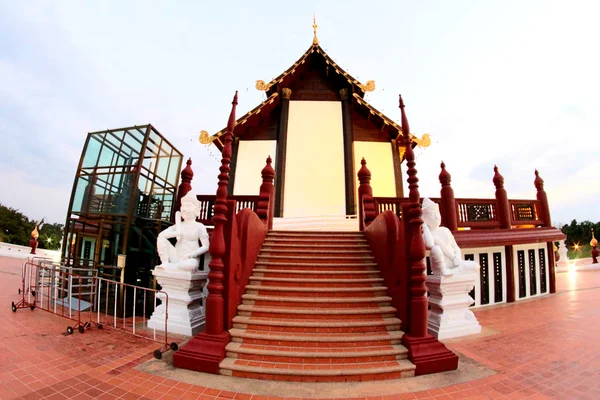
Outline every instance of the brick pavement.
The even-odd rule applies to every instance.
[[[538,299],[525,301],[517,305],[501,305],[475,311],[484,331],[481,335],[447,341],[450,348],[496,372],[485,378],[445,387],[440,375],[438,388],[407,393],[401,390],[402,381],[385,384],[386,395],[373,397],[358,397],[367,400],[418,399],[472,399],[521,398],[600,399],[600,345],[597,340],[600,327],[600,270],[557,274],[557,294]],[[228,391],[218,387],[216,378],[212,384],[196,385],[183,382],[178,377],[178,370],[171,369],[169,377],[161,376],[143,370],[157,344],[110,330],[90,330],[83,334],[63,335],[68,320],[39,310],[20,309],[14,314],[10,308],[10,302],[20,300],[16,290],[20,285],[21,260],[0,258],[0,399],[118,399],[205,399],[276,400],[271,396],[255,395],[249,380],[247,390]],[[357,398],[361,388],[354,383],[342,397]],[[436,376],[429,376],[430,381],[436,381]]]

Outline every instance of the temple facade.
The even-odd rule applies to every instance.
[[[428,146],[428,137],[412,136],[401,96],[399,103],[400,125],[378,111],[365,100],[365,93],[375,89],[374,81],[360,83],[335,63],[319,45],[315,27],[312,44],[294,64],[271,82],[257,81],[256,88],[265,92],[266,100],[240,118],[236,118],[237,91],[226,128],[211,136],[203,130],[199,142],[216,145],[222,153],[217,194],[195,196],[200,202],[199,222],[211,227],[208,294],[205,304],[206,326],[172,356],[175,367],[245,378],[316,382],[337,382],[396,379],[457,369],[458,356],[437,339],[481,332],[469,308],[510,302],[556,292],[553,241],[565,238],[552,224],[543,180],[535,170],[535,200],[509,200],[499,168],[493,167],[494,199],[455,198],[450,174],[441,163],[440,197],[424,201],[420,194],[416,166],[414,146]],[[189,159],[175,199],[180,199],[194,189]],[[298,219],[325,220],[324,229],[299,229]],[[333,228],[329,218],[353,221],[345,233]],[[277,221],[293,220],[287,230],[278,227]],[[465,272],[450,277],[446,267]],[[406,177],[402,177],[401,162],[406,162]],[[408,193],[403,193],[403,180],[407,182]],[[424,205],[427,211],[425,225],[422,217]],[[426,228],[430,235],[426,245]]]
[[[387,197],[403,197],[401,164],[407,143],[426,145],[427,135],[422,141],[411,135],[408,141],[399,125],[376,109],[365,100],[365,93],[375,89],[374,81],[361,83],[339,67],[321,47],[315,32],[313,43],[294,64],[270,82],[257,81],[256,88],[265,92],[267,98],[255,108],[236,120],[230,176],[229,192],[234,195],[256,195],[261,179],[255,172],[261,169],[267,156],[272,156],[276,173],[275,184],[275,218],[282,218],[336,216],[340,217],[357,216],[356,172],[360,169],[360,162],[363,157],[367,159],[374,178],[371,183],[377,195]],[[221,150],[223,146],[224,129],[211,136],[203,132],[199,141],[206,144],[214,143]]]

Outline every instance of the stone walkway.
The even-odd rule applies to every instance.
[[[170,364],[169,351],[162,360],[154,360],[152,354],[158,344],[108,329],[91,329],[82,334],[64,335],[67,319],[39,310],[20,309],[13,314],[9,303],[20,300],[21,260],[0,257],[0,399],[205,399],[274,400],[278,398],[357,398],[373,400],[410,399],[472,399],[521,398],[600,399],[600,346],[598,340],[600,329],[600,270],[557,273],[557,294],[509,305],[496,306],[476,311],[476,315],[484,329],[481,334],[444,342],[461,356],[459,371],[393,381],[338,384],[305,384],[277,383],[209,375],[174,369]]]

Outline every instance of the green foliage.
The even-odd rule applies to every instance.
[[[570,259],[586,258],[591,257],[591,249],[590,242],[592,238],[592,230],[593,228],[596,235],[596,239],[598,239],[600,235],[600,222],[595,223],[588,221],[584,221],[579,223],[574,219],[570,224],[566,224],[562,226],[561,230],[567,237],[566,243],[568,247],[568,255]],[[574,249],[575,245],[581,246],[579,249]]]
[[[31,233],[35,227],[36,220],[31,220],[23,214],[17,210],[0,204],[0,241],[13,244],[27,246],[30,238]],[[53,224],[43,224],[40,230],[38,239],[39,243],[37,247],[53,250],[59,249],[59,244],[63,234],[63,225],[55,223]]]

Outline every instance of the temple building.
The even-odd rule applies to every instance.
[[[209,283],[206,301],[206,331],[197,334],[173,355],[174,367],[246,378],[292,381],[333,382],[395,379],[456,369],[459,358],[438,339],[479,332],[481,328],[468,308],[511,302],[556,292],[553,241],[565,238],[552,224],[543,180],[535,170],[536,199],[509,200],[499,168],[490,166],[490,180],[496,190],[494,199],[455,198],[446,166],[441,162],[440,197],[422,200],[419,189],[417,171],[413,147],[429,145],[428,135],[420,139],[411,134],[402,98],[400,104],[401,125],[381,113],[364,99],[366,92],[376,89],[374,81],[359,82],[337,65],[319,44],[315,22],[313,42],[299,59],[271,82],[256,81],[256,89],[265,91],[266,100],[240,118],[236,118],[237,92],[234,97],[227,127],[211,136],[202,130],[199,142],[216,145],[222,154],[217,195],[196,195],[201,204],[200,222],[213,227],[210,245]],[[187,190],[192,190],[191,174],[181,174]],[[406,162],[407,176],[402,175],[401,163]],[[409,193],[402,192],[406,180]]]
[[[403,197],[403,188],[401,166],[407,142],[400,126],[390,118],[381,113],[365,100],[365,93],[375,90],[375,82],[371,80],[363,84],[351,76],[335,63],[319,44],[315,23],[313,43],[294,64],[270,82],[257,81],[256,88],[265,92],[267,99],[236,121],[229,192],[234,195],[257,195],[261,177],[255,172],[263,168],[266,156],[271,155],[276,173],[275,184],[275,226],[280,218],[337,216],[343,218],[357,215],[356,173],[360,168],[361,159],[366,157],[373,175],[372,185],[374,192],[383,197]],[[199,141],[205,144],[213,143],[222,150],[224,129],[211,136],[203,131]],[[428,145],[428,135],[421,140],[410,134],[412,144]],[[359,229],[356,220],[350,229]]]

